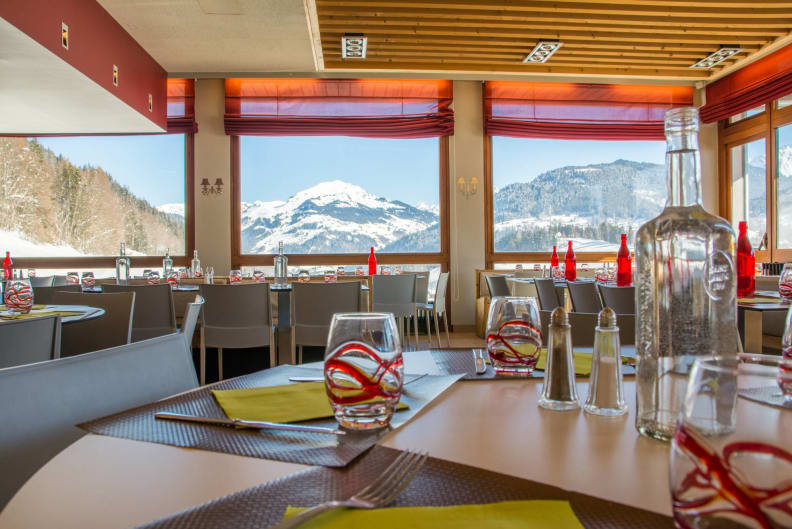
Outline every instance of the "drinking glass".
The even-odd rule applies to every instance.
[[[779,280],[779,293],[781,298],[788,301],[792,301],[792,263],[786,263],[783,267]]]
[[[29,313],[33,305],[34,295],[29,279],[16,279],[6,281],[3,296],[3,300],[7,310],[11,313],[24,314]]]
[[[36,270],[34,269],[28,269],[27,273],[29,278],[35,278],[36,276]]]
[[[207,266],[205,270],[205,274],[204,281],[205,284],[213,284],[214,273],[214,269],[213,266]]]
[[[324,367],[325,387],[337,421],[342,427],[358,430],[382,428],[388,425],[401,396],[403,377],[402,351],[395,321],[392,313],[336,313],[332,318],[325,355]]]
[[[524,297],[494,297],[490,306],[487,323],[486,344],[493,368],[498,375],[522,377],[530,376],[534,369],[538,360],[542,344],[541,322],[536,298]]]
[[[515,267],[515,271],[519,272],[523,271],[523,265],[521,264],[516,264]]]
[[[336,270],[336,275],[339,276],[343,276],[345,272],[344,267],[342,266],[338,266]]]
[[[786,398],[787,404],[792,403],[792,306],[787,312],[785,327],[782,338],[782,359],[779,367],[778,380],[778,384]]]
[[[229,283],[232,284],[236,284],[241,283],[242,279],[242,274],[240,270],[231,270],[229,274]]]
[[[80,284],[80,276],[78,272],[74,271],[75,272],[68,272],[66,276],[66,283],[69,284],[76,284],[74,285]]]
[[[333,283],[337,282],[337,277],[335,272],[333,269],[329,269],[324,272],[324,282],[327,283]]]
[[[253,274],[253,278],[256,283],[261,283],[265,282],[266,278],[266,276],[264,272],[259,270],[254,270]]]
[[[177,287],[180,281],[180,272],[176,270],[170,270],[167,274],[167,281],[171,286],[173,288]]]
[[[685,397],[672,441],[669,480],[674,518],[677,529],[698,529],[722,527],[737,527],[753,529],[792,527],[792,456],[788,437],[781,436],[792,431],[792,413],[779,411],[747,399],[738,399],[739,389],[772,385],[777,368],[767,367],[768,360],[778,362],[778,357],[741,354],[739,359],[734,356],[706,356],[696,360],[690,374]]]
[[[88,290],[92,289],[95,285],[95,278],[93,272],[83,272],[81,280],[82,280],[82,285],[83,289]]]
[[[298,274],[298,281],[303,283],[311,281],[310,280],[310,275],[308,271],[304,269],[301,269]]]
[[[357,276],[361,276],[364,275],[364,271],[362,266],[358,266],[355,271],[355,275]]]
[[[391,270],[390,266],[383,266],[385,265],[381,266],[381,275],[389,275],[391,274]]]
[[[395,266],[394,269],[394,275],[401,275],[402,273],[402,267],[400,266]]]
[[[149,285],[158,285],[160,282],[160,276],[158,271],[151,271],[147,277],[147,281]]]

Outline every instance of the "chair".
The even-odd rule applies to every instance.
[[[196,295],[194,301],[187,304],[182,322],[181,333],[184,338],[187,349],[191,352],[194,333],[198,318],[205,302],[203,298],[199,295]]]
[[[419,303],[418,308],[427,312],[434,319],[436,330],[439,349],[441,346],[438,315],[442,315],[444,323],[448,347],[451,348],[450,336],[446,313],[446,295],[449,276],[448,271],[440,274],[437,285],[434,302],[420,305]],[[429,346],[431,349],[431,329],[429,329]],[[427,322],[430,320],[427,317]]]
[[[333,314],[345,312],[361,312],[361,283],[357,281],[346,281],[334,284],[306,283],[294,283],[292,288],[293,304],[293,325],[291,329],[292,337],[291,355],[293,363],[302,363],[303,351],[303,346],[323,346],[327,344],[329,330]]]
[[[34,299],[34,303],[46,305],[53,304],[53,297],[55,292],[64,292],[81,293],[82,289],[81,285],[63,285],[61,286],[51,286],[33,287]]]
[[[8,321],[0,324],[0,369],[20,365],[55,359],[60,357],[61,341],[61,326],[60,315],[49,315],[36,318],[15,320]]]
[[[135,307],[132,328],[132,342],[138,341],[177,332],[176,320],[171,287],[167,284],[158,285],[103,285],[103,293],[135,292]]]
[[[572,337],[573,347],[593,347],[594,343],[595,329],[598,323],[598,313],[584,313],[570,312],[568,314]],[[617,326],[619,327],[620,341],[621,345],[631,345],[635,344],[635,319],[634,315],[623,315],[617,317]],[[540,310],[540,315],[543,337],[543,346],[546,348],[549,335],[548,332],[551,311]]]
[[[567,283],[574,313],[575,312],[584,313],[598,313],[602,310],[602,306],[597,289],[597,284],[589,281],[575,281]]]
[[[61,341],[61,357],[66,357],[113,347],[130,343],[134,305],[135,305],[135,293],[119,293],[111,294],[103,293],[55,292],[53,299],[53,304],[78,305],[85,305],[102,308],[106,311],[104,316],[92,320],[74,322],[63,327]]]
[[[276,366],[276,351],[269,292],[269,285],[265,283],[251,283],[240,285],[200,285],[200,295],[205,299],[200,336],[201,345],[200,354],[200,383],[205,385],[205,369],[206,347],[216,347],[218,351],[218,379],[223,380],[223,348],[248,348],[269,346],[270,355],[270,367]]]
[[[534,282],[539,300],[540,309],[544,311],[551,311],[561,305],[553,278],[536,278]]]
[[[21,485],[50,459],[85,433],[74,425],[155,401],[197,387],[197,382],[191,358],[184,348],[182,335],[175,334],[70,358],[64,358],[0,370],[0,450],[0,467],[4,476],[0,481],[0,508],[1,510]]]
[[[599,284],[599,289],[603,305],[609,307],[615,311],[617,315],[626,314],[635,314],[635,290],[633,286],[627,287],[621,287]]]
[[[32,288],[43,287],[48,287],[53,286],[54,280],[54,276],[46,276],[42,277],[29,277]]]
[[[392,313],[398,321],[400,334],[404,344],[403,319],[407,318],[407,338],[409,342],[410,322],[415,322],[416,313],[415,290],[416,276],[412,274],[405,274],[401,275],[375,275],[372,279],[372,311]],[[417,348],[417,332],[416,334],[416,350]]]
[[[486,275],[485,278],[489,293],[490,298],[499,297],[507,297],[512,295],[505,276],[499,275]]]

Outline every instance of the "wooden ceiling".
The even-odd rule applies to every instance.
[[[496,74],[532,74],[700,81],[711,79],[722,69],[747,57],[779,39],[787,40],[792,30],[792,0],[583,0],[315,0],[325,70],[451,71]],[[345,33],[364,33],[368,38],[368,55],[366,59],[341,60],[340,38]],[[564,45],[544,64],[525,64],[521,61],[539,40],[560,40]],[[690,69],[691,65],[723,46],[736,46],[745,51],[709,70]]]

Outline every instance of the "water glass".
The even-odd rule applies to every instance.
[[[29,278],[35,278],[36,276],[36,270],[34,269],[28,269],[27,273]]]
[[[82,281],[82,285],[83,289],[88,290],[92,289],[95,285],[95,278],[93,272],[84,272],[81,279]]]
[[[785,263],[779,278],[779,293],[781,298],[787,301],[792,301],[792,263]]]
[[[167,274],[167,282],[173,288],[177,287],[180,281],[180,272],[176,270],[170,270]]]
[[[756,529],[792,527],[792,455],[788,438],[781,435],[792,431],[792,413],[782,411],[773,413],[771,420],[762,420],[756,415],[772,413],[772,408],[746,399],[738,399],[738,390],[746,388],[771,385],[777,372],[774,368],[756,364],[757,356],[744,355],[736,356],[708,356],[697,359],[691,371],[684,400],[672,442],[669,477],[673,514],[677,528],[690,529],[724,527],[736,527]],[[769,358],[778,361],[777,357],[762,357],[762,364]]]
[[[381,275],[391,275],[391,270],[390,266],[383,266],[385,265],[381,266]]]
[[[486,343],[491,362],[496,374],[508,376],[525,377],[530,376],[537,363],[542,345],[541,322],[536,298],[524,297],[494,297],[490,306],[487,323]]]
[[[782,338],[782,357],[777,378],[779,386],[786,398],[788,404],[792,402],[792,305],[787,312],[785,327]]]
[[[66,283],[71,285],[72,284],[76,285],[80,284],[80,276],[78,272],[74,271],[75,272],[68,272],[66,276]]]
[[[362,266],[358,266],[355,271],[355,275],[357,276],[361,276],[364,275],[364,270]]]
[[[229,283],[233,285],[233,284],[237,284],[241,283],[242,279],[242,274],[241,270],[231,270],[229,274]]]
[[[395,266],[394,269],[394,275],[401,275],[402,273],[402,267],[400,266]]]
[[[6,281],[3,296],[3,300],[7,310],[12,313],[25,314],[29,313],[33,305],[34,295],[29,279],[15,279]]]
[[[264,272],[259,270],[254,270],[253,275],[253,280],[257,283],[261,283],[265,282],[266,278],[266,276]]]
[[[516,264],[515,267],[515,271],[519,272],[523,271],[523,265],[521,264]]]
[[[335,283],[337,282],[337,278],[336,273],[333,269],[329,269],[324,272],[324,282],[327,283]]]
[[[394,316],[389,313],[336,313],[331,322],[324,362],[324,374],[326,391],[334,412],[335,418],[342,427],[357,430],[365,430],[386,427],[389,423],[401,396],[403,377],[402,351]]]
[[[336,275],[338,276],[342,276],[345,274],[345,270],[343,266],[338,266],[336,270]]]
[[[213,266],[207,266],[205,270],[204,283],[207,284],[212,284],[214,283],[213,278],[214,280],[214,270]]]
[[[160,276],[158,271],[152,271],[148,274],[147,281],[149,285],[158,285],[160,282]]]
[[[310,275],[308,271],[304,269],[301,269],[298,274],[298,281],[302,283],[305,283],[310,281]]]

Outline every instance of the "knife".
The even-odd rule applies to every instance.
[[[475,373],[478,375],[485,374],[487,370],[483,352],[481,349],[473,349],[473,353],[475,364]]]
[[[227,419],[196,416],[192,415],[168,412],[157,412],[154,417],[159,419],[180,421],[219,425],[230,427],[239,427],[259,429],[265,429],[306,432],[314,433],[338,435],[346,435],[346,431],[322,427],[255,421],[251,421],[239,419]]]

